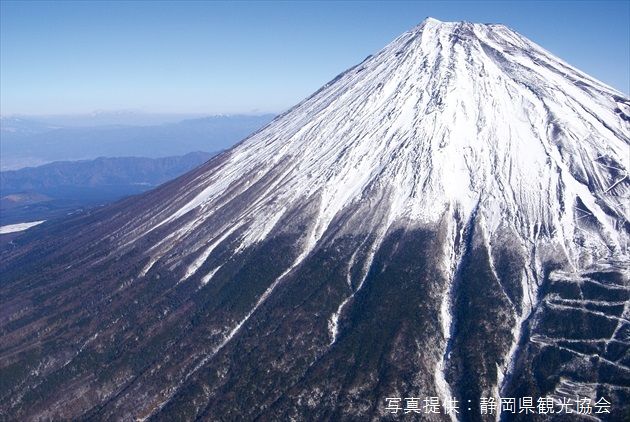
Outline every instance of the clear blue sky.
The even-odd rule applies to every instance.
[[[627,94],[630,90],[630,1],[394,2],[172,2],[53,2],[14,2],[2,0],[0,14],[0,114],[86,113],[96,110],[136,110],[149,112],[196,113],[280,112],[299,101],[336,75],[382,47],[394,38],[429,16],[445,21],[499,22],[508,25],[570,63]]]

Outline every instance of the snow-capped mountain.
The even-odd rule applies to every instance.
[[[0,411],[11,416],[31,418],[156,418],[337,420],[393,417],[385,398],[431,397],[460,404],[459,414],[422,414],[426,420],[495,420],[500,412],[481,415],[481,398],[549,397],[555,400],[608,399],[613,413],[583,417],[622,418],[630,399],[630,283],[628,278],[630,131],[630,100],[503,25],[440,22],[429,18],[356,66],[348,70],[264,128],[196,170],[149,193],[79,218],[41,226],[3,257],[0,368],[9,381],[0,389]],[[505,412],[503,418],[528,417]]]

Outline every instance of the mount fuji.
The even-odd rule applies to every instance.
[[[85,214],[43,224],[29,231],[2,253],[0,264],[0,415],[9,419],[264,420],[376,420],[403,417],[403,409],[394,414],[387,398],[434,397],[442,403],[458,403],[458,413],[422,413],[422,420],[565,420],[624,420],[630,405],[630,319],[629,238],[630,98],[571,66],[504,25],[443,22],[428,18],[229,150],[191,172],[152,191]],[[563,414],[483,413],[480,404],[486,398],[550,398],[555,402],[606,399],[611,413]]]

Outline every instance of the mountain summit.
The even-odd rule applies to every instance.
[[[482,401],[502,397],[561,400],[607,400],[613,419],[628,410],[630,366],[630,283],[628,278],[630,99],[578,70],[501,24],[445,23],[429,18],[356,66],[344,72],[257,133],[192,172],[153,191],[84,215],[37,227],[1,257],[0,413],[16,418],[172,419],[237,420],[305,420],[376,419],[392,416],[392,398],[434,398],[441,403],[457,403],[459,413],[424,413],[424,420],[494,420],[498,414],[482,414]],[[507,419],[530,416],[503,412]]]

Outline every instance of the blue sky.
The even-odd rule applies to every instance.
[[[2,0],[0,14],[0,111],[3,115],[87,113],[96,110],[130,110],[164,113],[233,113],[280,112],[304,98],[339,73],[381,48],[398,35],[430,16],[445,21],[461,20],[504,23],[570,63],[625,93],[630,92],[630,1],[620,1],[392,2],[272,2],[128,2],[100,1],[96,2],[10,1]]]

